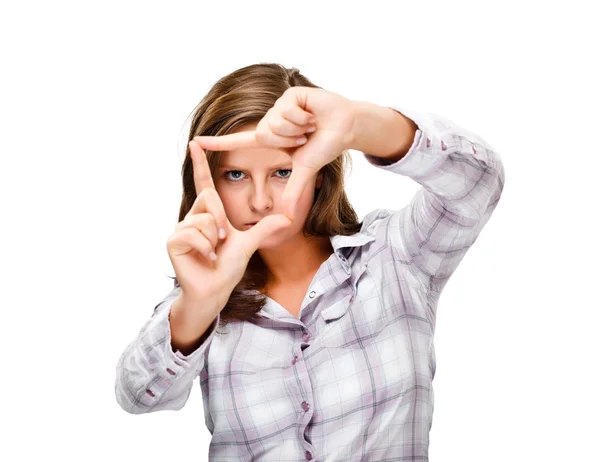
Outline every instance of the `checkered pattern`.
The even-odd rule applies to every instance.
[[[217,317],[204,344],[187,357],[171,350],[168,313],[181,288],[175,287],[156,308],[154,313],[122,354],[117,364],[115,390],[118,403],[128,412],[136,414],[181,409],[187,401],[194,380],[198,377],[203,396],[205,423],[212,436],[209,451],[210,461],[426,461],[435,400],[432,385],[436,367],[433,339],[438,301],[444,286],[489,219],[500,198],[504,183],[504,169],[501,159],[484,140],[440,116],[393,107],[419,125],[409,153],[395,164],[364,154],[371,165],[412,179],[422,186],[408,205],[398,210],[378,209],[366,215],[360,232],[352,236],[331,236],[334,253],[320,266],[303,300],[299,320],[270,298],[255,321],[229,324],[224,333],[216,332]]]

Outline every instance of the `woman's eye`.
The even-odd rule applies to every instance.
[[[226,171],[224,174],[227,179],[231,179],[226,177],[228,176],[227,175],[231,173],[233,173],[237,174],[238,173],[242,173],[241,171],[233,170],[229,171]],[[238,179],[234,179],[231,181],[238,181]]]
[[[293,170],[289,169],[281,169],[277,171],[280,172],[289,172],[290,176],[291,175],[291,171]],[[289,175],[288,175],[283,178],[289,178]]]
[[[229,170],[224,173],[225,176],[227,180],[234,182],[240,182],[242,177],[238,176],[239,174],[243,175],[243,172],[236,170]],[[279,176],[279,178],[286,179],[290,177],[292,169],[280,169],[276,171],[279,172],[287,172],[287,176],[285,173],[283,176]],[[234,174],[230,177],[228,177],[229,174]]]

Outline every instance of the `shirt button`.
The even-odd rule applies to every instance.
[[[302,336],[303,340],[306,342],[307,342],[309,338],[309,334],[308,333],[304,333]]]
[[[293,365],[295,364],[297,360],[297,356],[294,356],[293,360],[292,361],[292,365]]]
[[[305,412],[309,410],[309,404],[305,401],[303,402],[302,403],[302,407]]]
[[[306,451],[305,456],[307,460],[312,460],[312,454],[308,451]]]
[[[315,297],[314,296],[316,295],[316,292],[315,291],[311,291],[309,295],[309,296],[311,299]]]

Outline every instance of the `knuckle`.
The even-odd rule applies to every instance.
[[[212,250],[212,246],[210,242],[204,237],[200,235],[197,241],[197,245],[202,253],[204,253],[209,254]]]
[[[255,133],[255,137],[258,142],[261,143],[265,144],[268,143],[269,139],[269,135],[268,132],[262,131],[256,131]]]
[[[214,227],[212,226],[216,226],[216,220],[213,214],[209,213],[206,213],[204,217],[204,225],[208,227],[209,226]]]
[[[283,130],[284,126],[284,124],[283,120],[279,119],[275,119],[277,120],[271,120],[269,124],[270,124],[270,128],[275,132],[280,132]]]
[[[174,228],[174,232],[176,232],[180,230],[185,227],[186,223],[187,217],[183,220],[177,223]]]
[[[200,232],[207,222],[209,214],[205,213],[199,213],[190,218],[188,227],[191,228],[198,229]]]
[[[179,233],[180,238],[183,239],[188,240],[193,239],[195,235],[198,231],[197,232],[196,228],[189,227],[182,229]]]
[[[198,217],[197,224],[197,228],[201,233],[203,237],[211,243],[211,245],[215,245],[218,241],[217,232],[217,223],[215,217],[210,213],[204,213]]]
[[[169,236],[166,241],[166,245],[167,249],[170,249],[173,245],[175,242],[176,238],[175,234],[173,234]]]
[[[298,120],[298,111],[296,107],[289,107],[291,108],[287,108],[283,111],[282,112],[282,116],[296,124]]]

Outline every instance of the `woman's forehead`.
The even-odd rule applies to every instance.
[[[246,169],[251,168],[277,168],[282,165],[291,164],[292,160],[292,156],[285,151],[281,149],[261,147],[262,148],[242,149],[220,152],[219,167],[237,167]]]

